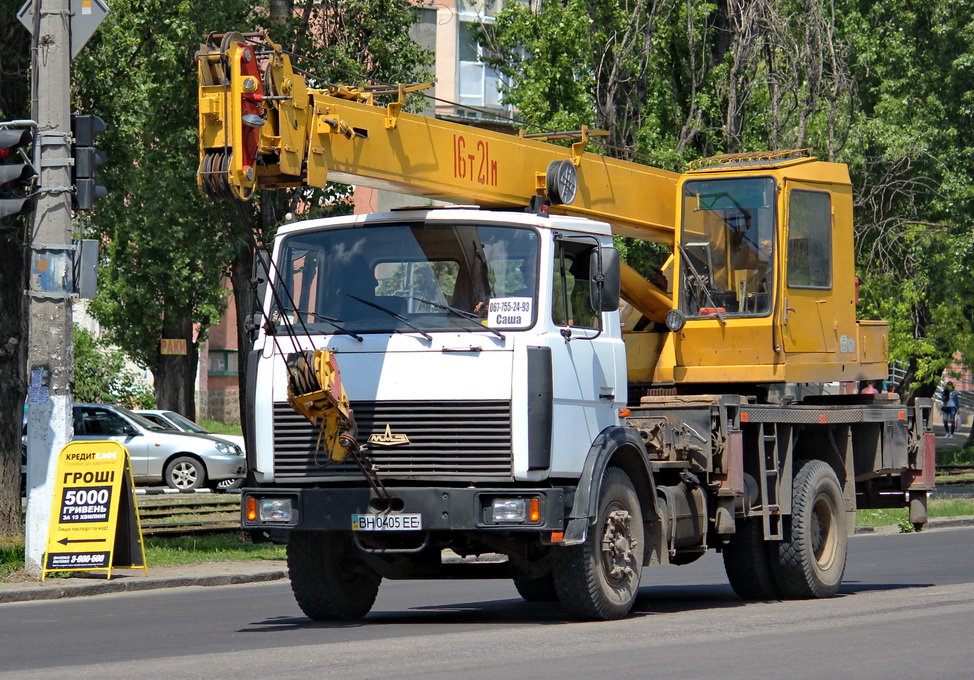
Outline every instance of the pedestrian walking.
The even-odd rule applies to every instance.
[[[954,389],[954,385],[951,381],[947,381],[943,391],[942,400],[942,413],[946,439],[951,439],[955,438],[956,422],[959,406],[959,399],[957,391]]]

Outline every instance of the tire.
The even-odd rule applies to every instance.
[[[848,538],[840,484],[832,468],[821,460],[806,460],[797,462],[793,483],[792,515],[784,518],[783,529],[784,540],[770,548],[777,551],[771,553],[773,574],[781,595],[787,599],[806,599],[830,597],[836,594],[841,584],[847,557]]]
[[[641,510],[632,482],[620,468],[610,466],[605,472],[601,485],[597,519],[584,544],[551,550],[553,579],[558,598],[571,617],[594,620],[611,620],[626,617],[634,602],[638,591],[643,559],[643,522]]]
[[[188,456],[180,456],[170,461],[165,468],[164,477],[164,482],[171,488],[182,491],[193,490],[203,487],[206,482],[206,473],[204,465],[198,459]]]
[[[744,600],[773,600],[780,599],[780,594],[774,578],[769,557],[769,545],[764,540],[762,520],[759,516],[739,521],[736,532],[723,550],[723,562],[728,579],[735,593]]]
[[[369,612],[376,598],[381,578],[374,570],[362,561],[350,539],[341,533],[316,531],[312,532],[291,532],[287,545],[287,562],[292,591],[299,606],[306,616],[316,621],[349,621],[361,619]]]
[[[558,595],[554,583],[552,575],[548,574],[549,575],[537,578],[513,578],[514,585],[520,595],[525,601],[532,602],[552,602],[558,600]]]

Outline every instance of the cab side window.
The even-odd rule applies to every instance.
[[[832,285],[832,227],[830,195],[825,191],[791,190],[789,206],[788,242],[787,265],[787,285],[792,288],[807,288],[830,289]]]
[[[590,262],[594,244],[560,240],[556,242],[555,255],[552,306],[552,320],[556,325],[595,328],[600,328],[601,315],[594,311],[590,290]]]

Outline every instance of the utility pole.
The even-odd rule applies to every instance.
[[[29,307],[28,470],[27,474],[28,498],[25,538],[25,568],[31,574],[40,575],[47,541],[57,454],[73,438],[72,404],[73,360],[71,263],[73,259],[71,208],[72,200],[70,93],[71,23],[69,0],[34,0],[32,72],[33,118],[37,123],[39,190],[30,242],[28,302]]]

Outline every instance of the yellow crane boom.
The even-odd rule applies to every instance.
[[[252,41],[258,36],[231,34],[213,36],[198,52],[201,151],[200,186],[207,195],[248,200],[256,187],[324,186],[327,180],[459,203],[469,203],[491,208],[524,209],[534,197],[545,199],[552,211],[610,222],[618,234],[672,243],[678,173],[583,152],[591,137],[600,134],[586,130],[535,137],[508,135],[402,112],[406,94],[420,88],[400,86],[390,89],[396,100],[385,106],[375,104],[376,90],[339,87],[322,90],[310,89],[278,45],[266,39],[266,51],[259,51]],[[542,140],[570,136],[578,139],[569,149]],[[263,74],[257,64],[266,57],[267,67]]]

